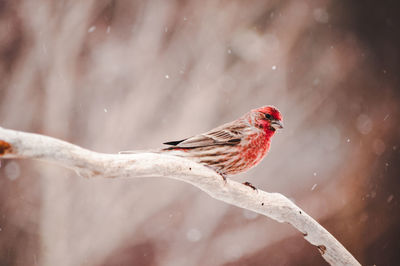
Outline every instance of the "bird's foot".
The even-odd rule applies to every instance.
[[[227,179],[226,175],[222,174],[223,173],[218,173],[223,179],[225,186],[227,183]]]
[[[218,171],[215,171],[223,178],[224,184],[227,184],[227,179],[226,175]]]
[[[251,184],[252,183],[245,181],[247,182],[242,183],[242,184],[247,186],[253,189],[253,190],[257,190],[257,188]]]

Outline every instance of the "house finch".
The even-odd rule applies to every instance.
[[[282,117],[278,109],[272,106],[267,106],[252,110],[233,122],[222,125],[205,133],[197,135],[178,141],[172,141],[163,143],[172,147],[163,148],[162,152],[177,156],[184,157],[210,167],[220,174],[225,179],[225,175],[231,175],[243,172],[258,164],[262,160],[269,150],[271,138],[274,134],[276,129],[283,128]],[[246,182],[245,184],[250,186],[255,189],[252,185]]]

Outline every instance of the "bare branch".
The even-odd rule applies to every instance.
[[[286,197],[278,193],[269,193],[259,190],[254,190],[249,187],[229,179],[225,182],[217,173],[201,165],[186,159],[162,154],[150,153],[124,154],[104,154],[90,151],[64,141],[41,135],[22,132],[0,128],[0,158],[32,158],[55,163],[74,170],[81,176],[88,177],[104,177],[108,178],[127,177],[165,177],[180,180],[191,184],[201,189],[214,198],[239,207],[250,210],[269,217],[280,222],[288,222],[303,234],[306,240],[317,247],[325,260],[332,265],[360,265],[358,261],[324,228]]]

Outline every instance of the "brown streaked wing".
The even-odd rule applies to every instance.
[[[205,133],[193,136],[178,143],[175,147],[186,148],[193,148],[209,146],[218,145],[235,145],[239,144],[243,136],[240,129],[246,126],[243,124],[237,125],[237,122],[231,122],[216,128]],[[233,128],[236,130],[232,131],[229,129]]]

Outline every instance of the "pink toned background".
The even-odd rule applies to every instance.
[[[322,0],[262,1],[156,1],[47,1],[0,1],[0,126],[57,137],[95,151],[113,153],[123,150],[157,148],[165,141],[179,139],[205,131],[236,118],[251,109],[268,104],[276,105],[283,112],[285,128],[274,137],[269,155],[260,165],[246,174],[233,177],[237,181],[249,181],[263,190],[282,193],[293,200],[337,237],[362,264],[393,265],[399,262],[400,213],[399,200],[400,149],[399,104],[399,21],[395,1],[363,1],[363,5],[345,1]],[[188,184],[166,179],[81,179],[74,172],[37,161],[2,160],[0,171],[0,265],[83,265],[87,266],[130,265],[230,265],[325,265],[317,249],[304,240],[292,227],[215,200]]]

